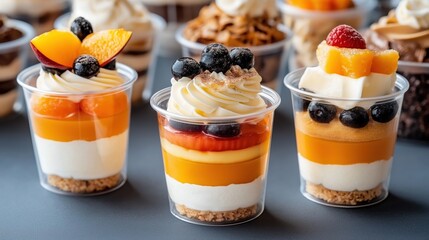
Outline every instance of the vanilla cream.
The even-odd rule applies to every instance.
[[[260,17],[267,13],[269,18],[276,18],[279,14],[278,9],[275,0],[268,0],[264,1],[258,0],[216,0],[216,5],[224,12],[229,15],[234,16],[242,16],[247,15],[253,17]]]
[[[413,27],[417,29],[429,29],[429,1],[425,0],[402,0],[398,5],[396,9],[396,16],[399,23],[404,25],[408,25]]]

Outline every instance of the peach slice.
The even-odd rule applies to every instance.
[[[120,93],[108,94],[87,97],[81,101],[80,106],[83,112],[93,116],[100,117],[107,117],[115,115],[120,113],[126,110],[128,106],[128,99],[126,94],[122,92],[118,92]]]
[[[34,112],[44,116],[60,119],[68,118],[74,115],[80,111],[79,104],[65,98],[55,97],[43,96],[33,95],[31,99],[31,106]]]
[[[349,8],[354,5],[353,4],[352,0],[289,0],[288,3],[299,8],[310,10],[325,11],[331,11],[340,10],[348,8]]]
[[[397,51],[393,50],[383,50],[385,51],[381,51],[375,52],[375,53],[372,64],[371,71],[372,72],[384,74],[389,74],[389,75],[396,72],[398,66],[399,54]]]
[[[106,30],[97,32],[89,35],[83,40],[79,51],[79,55],[84,54],[88,54],[94,56],[99,62],[100,66],[103,66],[109,62],[118,54],[119,54],[128,42],[131,37],[132,32],[121,29],[114,29],[110,30]]]

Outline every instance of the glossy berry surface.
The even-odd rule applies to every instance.
[[[321,123],[328,123],[332,120],[333,120],[336,115],[336,107],[333,105],[328,104],[324,104],[317,102],[310,102],[309,106],[308,107],[308,111],[311,118],[315,121]]]
[[[240,133],[240,124],[227,124],[223,125],[219,124],[212,124],[205,126],[205,127],[203,131],[207,134],[210,135],[217,137],[227,138],[231,137],[235,137],[239,135]]]
[[[58,75],[60,75],[66,71],[66,70],[54,68],[47,67],[43,65],[42,64],[42,69],[46,72]]]
[[[212,44],[210,44],[205,47],[202,52],[201,56],[200,65],[203,70],[207,70],[211,72],[215,72],[219,73],[221,72],[226,73],[230,68],[232,64],[232,60],[230,56],[227,48],[220,44],[216,43]]]
[[[112,60],[102,67],[109,70],[116,70],[116,59],[114,59]]]
[[[186,132],[198,132],[203,130],[203,126],[199,125],[190,124],[177,121],[171,120],[169,120],[169,126],[176,130]]]
[[[90,55],[81,55],[74,61],[73,66],[74,73],[82,77],[89,78],[95,76],[99,73],[100,67],[98,62],[95,58]]]
[[[70,30],[82,41],[85,37],[94,32],[91,24],[89,21],[82,17],[76,17],[71,24]]]
[[[230,56],[232,60],[232,64],[240,66],[243,69],[250,69],[253,67],[254,63],[254,56],[252,52],[247,48],[233,48],[230,53]]]
[[[184,57],[177,59],[171,68],[171,72],[174,78],[177,80],[183,77],[187,77],[192,79],[192,78],[201,73],[201,69],[200,65],[197,61],[192,58],[188,57]]]
[[[326,39],[326,42],[328,45],[343,48],[347,48],[366,49],[366,43],[364,39],[359,32],[352,27],[347,25],[340,25],[331,30]]]
[[[396,115],[398,111],[399,107],[397,101],[381,104],[377,104],[373,105],[370,109],[372,119],[375,121],[382,123],[386,123],[392,120]]]
[[[368,124],[369,120],[369,117],[367,112],[364,108],[360,107],[354,107],[354,108],[347,110],[342,111],[340,114],[339,119],[342,124],[349,127],[354,128],[360,128],[364,127]]]

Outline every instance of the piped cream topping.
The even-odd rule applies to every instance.
[[[268,0],[264,1],[258,0],[216,0],[216,5],[224,12],[229,15],[234,16],[242,16],[247,15],[253,17],[259,17],[267,14],[269,18],[273,18],[278,16],[279,12],[275,0]]]

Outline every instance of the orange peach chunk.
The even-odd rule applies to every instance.
[[[102,117],[107,117],[115,115],[120,113],[126,110],[128,106],[128,99],[125,93],[119,92],[121,93],[107,94],[87,97],[81,101],[81,109],[86,113],[93,116]]]
[[[371,72],[383,74],[389,74],[389,75],[396,72],[398,66],[399,54],[397,51],[393,50],[384,50],[386,51],[381,51],[375,52],[374,58],[372,63]]]
[[[31,99],[31,106],[34,112],[44,116],[52,118],[61,119],[72,117],[74,115],[79,112],[79,104],[65,98],[44,96],[33,95]]]

